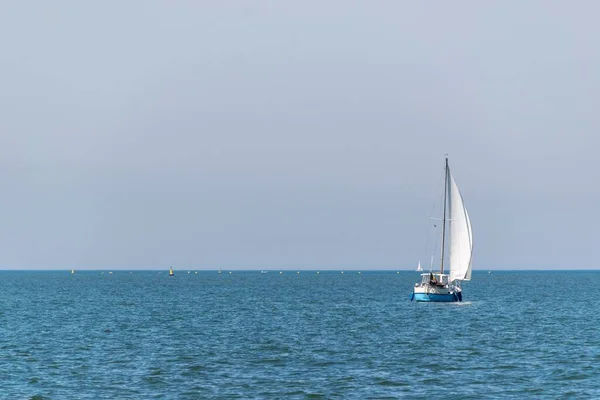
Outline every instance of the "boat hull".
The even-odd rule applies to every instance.
[[[448,274],[437,274],[422,274],[422,281],[414,286],[410,299],[419,302],[455,302],[462,301],[462,291],[460,287],[448,282],[449,278]]]
[[[454,293],[439,294],[435,293],[413,293],[410,299],[419,302],[454,302],[459,301],[458,296]]]

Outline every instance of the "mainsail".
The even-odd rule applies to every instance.
[[[450,240],[449,250],[450,254],[449,258],[450,264],[450,280],[470,280],[471,276],[471,265],[472,259],[473,239],[470,220],[461,195],[457,185],[451,173],[449,173],[450,177],[449,199],[448,200],[449,206]]]

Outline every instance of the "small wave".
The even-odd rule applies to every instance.
[[[196,372],[201,371],[205,369],[205,367],[201,365],[193,365],[189,367],[188,366],[189,371]]]
[[[258,360],[257,364],[272,365],[280,365],[284,364],[285,360],[280,358],[266,358]]]
[[[332,366],[339,364],[338,362],[332,361],[317,361],[312,363],[313,366],[321,367],[325,367]]]
[[[408,383],[402,382],[394,381],[384,378],[376,378],[376,381],[377,385],[387,387],[397,387],[408,386]]]
[[[285,393],[285,396],[306,396],[306,392],[305,392],[302,390],[296,390],[292,391]]]

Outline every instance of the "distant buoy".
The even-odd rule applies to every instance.
[[[169,270],[169,276],[174,276],[174,272],[172,266],[171,266]]]

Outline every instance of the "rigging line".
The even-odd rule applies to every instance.
[[[432,236],[433,234],[434,243],[437,243],[439,238],[439,232],[436,228],[437,223],[432,223],[431,221],[433,218],[434,214],[438,214],[437,209],[440,203],[436,201],[433,201],[430,213],[429,214],[429,219],[428,223],[430,224],[427,233],[425,247],[425,255],[429,258],[429,247],[432,243]],[[439,193],[439,187],[443,184],[444,178],[445,168],[440,175],[436,186],[435,187],[435,193]],[[433,262],[433,258],[435,258],[435,245],[433,245],[433,250],[432,259],[430,263],[430,273],[432,268]]]
[[[440,273],[443,274],[444,272],[445,249],[446,227],[447,198],[448,194],[449,174],[448,159],[446,154],[445,165],[445,172],[444,189],[443,212],[442,234],[441,253],[441,260]]]
[[[436,203],[437,209],[436,207],[436,211],[438,215],[442,215],[443,211],[445,195],[446,186],[445,185],[446,173],[446,169],[444,166],[437,189],[437,193],[439,193],[440,198]],[[437,224],[432,224],[432,228],[430,228],[434,230],[434,240],[430,243],[432,243],[432,259],[436,260],[435,259],[436,255],[440,255],[439,250],[439,243],[441,243],[443,234],[443,224],[435,223]],[[430,267],[431,271],[433,271],[433,262]],[[444,220],[441,217],[440,220]]]

